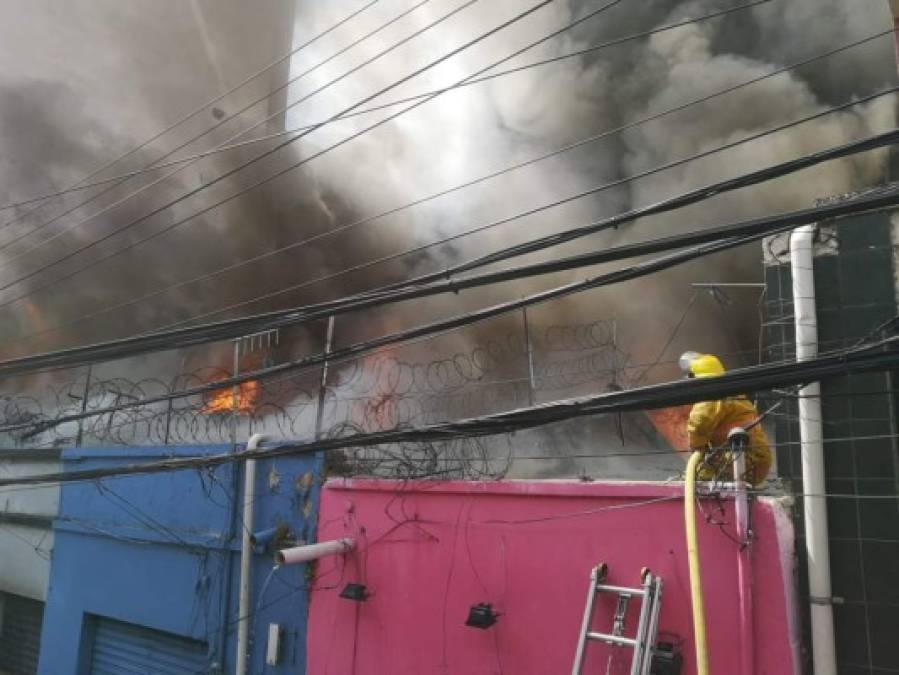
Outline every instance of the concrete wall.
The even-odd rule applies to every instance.
[[[587,593],[590,569],[600,560],[610,564],[609,583],[637,586],[641,567],[649,566],[665,580],[660,627],[664,639],[682,644],[686,675],[695,672],[680,486],[642,483],[592,483],[574,482],[415,483],[329,480],[322,493],[319,539],[352,536],[361,542],[358,551],[322,566],[311,598],[309,675],[332,673],[423,675],[440,673],[542,675],[570,672]],[[793,531],[782,503],[764,498],[754,505],[753,596],[757,610],[753,624],[754,639],[748,647],[740,644],[737,569],[739,543],[733,540],[733,525],[700,524],[700,541],[713,673],[739,673],[741,648],[755,651],[757,673],[797,673],[793,589]],[[489,601],[501,615],[495,627],[482,631],[463,626],[470,605]],[[372,595],[364,604],[338,598],[344,582],[365,582]],[[610,648],[594,642],[584,672],[605,672]],[[732,504],[702,500],[706,510],[715,519],[733,523]],[[608,630],[615,602],[607,598],[597,606],[595,627]],[[613,654],[612,672],[624,672],[625,652]],[[628,616],[631,632],[636,618]]]
[[[231,503],[242,494],[240,468],[228,464],[213,470],[194,470],[66,484],[62,491],[49,593],[44,619],[40,674],[76,673],[90,658],[89,616],[106,617],[207,642],[211,669],[223,660],[221,644],[225,644],[225,668],[232,671],[236,637],[237,595],[241,519],[231,520]],[[252,617],[258,636],[252,652],[250,672],[262,672],[268,623],[280,623],[285,629],[283,660],[278,667],[268,666],[267,673],[302,672],[305,656],[306,587],[303,567],[285,568],[269,579],[273,565],[271,555],[254,555]],[[312,537],[316,513],[316,458],[308,457],[259,462],[254,531],[285,522],[300,540]],[[64,454],[65,469],[86,469],[158,460],[166,457],[227,452],[223,446],[70,450]]]
[[[45,600],[50,567],[50,556],[55,539],[50,525],[57,512],[59,491],[58,485],[23,489],[0,489],[0,592],[6,592],[38,600]],[[11,477],[59,471],[59,451],[31,450],[5,450],[0,457],[0,474]]]

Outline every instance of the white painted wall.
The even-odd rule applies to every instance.
[[[58,510],[59,486],[45,487],[0,489],[0,591],[7,592],[39,600],[45,601],[50,568],[50,557],[53,545],[53,531],[49,528],[29,526],[4,521],[6,513],[54,518]],[[5,450],[0,453],[23,452],[23,459],[0,459],[0,475],[10,477],[60,471],[61,463],[55,458],[27,459],[29,451],[11,451]]]

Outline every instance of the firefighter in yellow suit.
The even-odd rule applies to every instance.
[[[772,463],[772,452],[766,435],[760,424],[754,424],[760,416],[754,404],[742,395],[715,401],[698,402],[692,406],[687,423],[687,430],[691,449],[705,450],[725,446],[730,430],[739,427],[748,428],[749,442],[746,452],[747,482],[756,487],[764,482]],[[687,352],[680,358],[680,368],[691,378],[715,377],[725,373],[725,367],[715,355]],[[728,451],[702,464],[697,477],[701,480],[711,480],[726,472],[733,459]]]

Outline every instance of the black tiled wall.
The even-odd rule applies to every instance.
[[[854,675],[899,674],[899,509],[899,452],[896,435],[897,398],[892,392],[899,373],[870,373],[838,378],[822,383],[827,492],[839,496],[828,499],[833,593],[844,602],[835,606],[839,672]],[[821,351],[849,346],[870,335],[876,327],[897,314],[894,275],[894,253],[890,235],[890,213],[850,217],[835,224],[839,254],[818,256],[814,262]],[[766,267],[768,359],[774,360],[795,358],[791,278],[788,259],[784,264]],[[788,401],[777,411],[776,432],[778,470],[797,494],[802,492],[796,401]],[[798,498],[795,521],[800,555],[800,593],[807,600],[807,586],[804,578],[802,500]],[[867,498],[894,495],[896,499]]]

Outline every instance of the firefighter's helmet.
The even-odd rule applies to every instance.
[[[707,377],[712,377],[724,374],[726,372],[724,367],[720,360],[715,356],[710,354],[701,354],[696,352],[688,351],[683,354],[680,358],[679,363],[681,370],[686,373],[688,377],[702,378]]]

